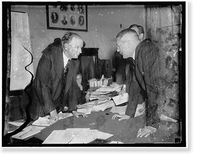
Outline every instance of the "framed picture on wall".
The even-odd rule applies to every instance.
[[[47,14],[47,29],[55,29],[68,30],[87,31],[88,31],[87,16],[87,5],[79,4],[68,4],[64,5],[48,5],[46,6]]]

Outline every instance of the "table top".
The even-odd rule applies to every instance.
[[[85,128],[96,129],[103,132],[109,133],[115,135],[108,139],[114,141],[119,141],[125,143],[134,143],[135,140],[137,136],[138,129],[144,126],[144,115],[139,116],[135,118],[131,118],[127,120],[124,120],[120,121],[116,119],[117,120],[112,120],[112,117],[114,114],[110,112],[110,109],[106,109],[108,110],[97,112],[93,112],[86,117],[81,117],[77,118],[73,116],[74,117],[69,117],[58,121],[50,126],[47,127],[41,131],[41,132],[34,136],[35,137],[43,141],[50,135],[53,130],[64,130],[68,128]]]

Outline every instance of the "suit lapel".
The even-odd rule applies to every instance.
[[[62,48],[58,48],[57,53],[53,56],[55,56],[56,68],[56,73],[61,80],[62,78],[64,66],[63,57],[63,52]]]
[[[64,92],[63,105],[66,105],[67,98],[68,98],[67,94],[70,88],[71,86],[72,88],[72,83],[73,79],[75,80],[74,76],[76,76],[78,67],[79,67],[79,62],[78,64],[76,60],[71,60],[69,68],[69,73],[68,71],[67,76],[65,80],[66,82],[65,88]]]
[[[76,76],[79,65],[78,60],[74,60],[72,59],[70,63],[69,70],[69,72],[67,74],[66,80],[65,93],[67,93],[67,92],[71,86],[72,80],[77,78],[74,76]]]

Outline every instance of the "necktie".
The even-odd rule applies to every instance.
[[[70,60],[68,60],[68,62],[64,68],[63,73],[63,93],[65,89],[66,82],[67,72],[68,74],[70,64]]]
[[[64,70],[64,76],[66,76],[69,70],[70,60],[68,60],[68,62],[65,67]]]

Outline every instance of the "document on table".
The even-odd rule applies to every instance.
[[[45,126],[43,127],[50,126],[51,125],[50,121],[48,117],[39,117],[37,120],[32,123],[32,125],[39,126]]]
[[[101,95],[101,92],[103,94],[107,94],[107,93],[115,91],[120,88],[120,85],[113,85],[115,86],[110,86],[102,87],[96,90],[97,93],[98,91]]]
[[[105,139],[109,138],[113,136],[113,134],[111,134],[103,132],[96,130],[91,130],[88,128],[69,128],[65,130],[55,130],[47,137],[43,143],[44,144],[85,144],[90,142],[98,138],[99,139]]]
[[[12,121],[8,122],[10,124],[18,127],[22,125],[24,122],[24,120],[20,120],[16,121]]]
[[[37,126],[42,126],[46,127],[51,125],[55,123],[57,121],[51,121],[49,118],[49,116],[44,116],[46,117],[40,117],[35,121],[32,123],[32,125]],[[60,112],[58,115],[60,120],[61,119],[67,118],[73,116],[73,114],[71,113],[64,113]]]
[[[128,102],[128,93],[124,93],[123,95],[120,95],[113,97],[112,98],[115,104],[118,105]]]
[[[41,131],[41,130],[45,128],[46,127],[33,126],[31,125],[25,128],[20,132],[12,136],[12,138],[24,140],[29,138],[33,136],[34,135],[35,135]]]
[[[86,130],[89,130],[89,128],[68,128],[70,129],[62,130],[55,130],[47,137],[43,143],[44,144],[67,144],[74,139],[77,135]]]
[[[117,113],[121,115],[124,115],[126,111],[127,105],[123,106],[119,106],[115,107],[117,106],[113,107],[112,108],[110,111],[110,112],[115,113]],[[145,103],[143,102],[142,104],[138,104],[136,110],[134,118],[135,117],[139,116],[145,113]]]
[[[114,106],[115,106],[112,100],[108,101],[99,105],[97,105],[92,107],[92,111],[96,112],[100,111],[104,111],[105,109],[112,108]]]
[[[104,111],[106,109],[111,108],[115,106],[114,102],[111,100],[104,100],[102,101],[98,100],[94,102],[92,101],[93,103],[88,102],[88,104],[89,104],[91,105],[87,105],[87,103],[82,105],[79,105],[79,109],[76,110],[79,112],[81,112],[86,114],[90,114],[92,112]]]
[[[93,107],[89,107],[87,108],[83,108],[77,109],[77,112],[79,112],[87,114],[91,114],[92,108]]]
[[[112,109],[110,111],[110,112],[115,113],[117,113],[121,115],[124,115],[126,111],[127,105],[125,105],[126,106],[112,107]]]

